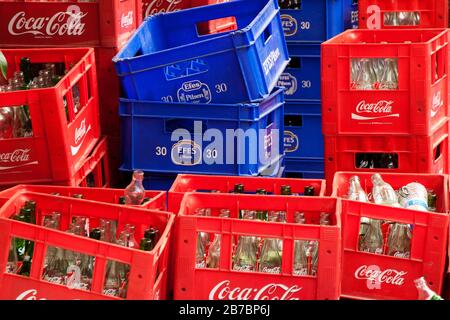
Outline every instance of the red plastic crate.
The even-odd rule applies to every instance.
[[[24,300],[47,299],[51,300],[84,299],[94,300],[119,298],[104,295],[102,291],[106,269],[106,260],[113,260],[130,265],[127,299],[166,299],[166,291],[167,268],[169,249],[168,245],[175,216],[169,213],[160,211],[151,211],[134,207],[107,204],[84,200],[47,195],[29,192],[15,194],[0,210],[0,288],[0,299],[20,299]],[[144,229],[151,225],[158,228],[161,233],[160,239],[152,251],[146,252],[69,234],[63,231],[49,229],[39,225],[33,225],[8,219],[18,211],[25,201],[30,199],[37,201],[37,221],[41,221],[43,215],[56,211],[62,212],[61,225],[63,230],[67,229],[72,217],[81,213],[88,216],[92,227],[96,226],[100,218],[118,220],[118,230],[123,229],[125,224],[130,223],[136,225],[136,238],[138,242],[143,235]],[[43,270],[44,260],[48,246],[54,246],[86,254],[95,257],[95,264],[91,291],[85,291],[47,282],[41,279]],[[34,241],[34,250],[30,278],[26,277],[5,273],[10,241],[15,237]]]
[[[372,172],[376,172],[383,173],[387,172],[396,173],[426,173],[449,174],[449,125],[448,122],[430,136],[386,135],[367,136],[359,135],[350,135],[324,136],[325,146],[325,177],[328,182],[327,191],[331,193],[331,185],[334,175],[337,171]],[[398,155],[398,168],[387,169],[373,168],[375,169],[365,168],[360,169],[356,167],[356,158],[358,153],[392,153]]]
[[[424,212],[352,201],[342,200],[343,252],[342,297],[357,299],[404,300],[416,300],[418,295],[415,287],[414,280],[420,277],[424,276],[432,289],[440,294],[442,288],[447,251],[447,242],[449,223],[449,216],[445,213]],[[361,217],[365,217],[380,220],[397,222],[414,225],[411,243],[411,259],[406,259],[389,256],[372,254],[358,251],[358,243]]]
[[[237,30],[237,22],[235,17],[225,17],[225,18],[208,21],[203,21],[198,24],[198,30],[200,34],[213,34],[231,31]],[[201,6],[217,4],[221,3],[230,2],[230,0],[191,0],[191,6],[192,8]]]
[[[142,0],[142,13],[144,18],[151,15],[161,12],[168,12],[177,11],[183,9],[189,8],[191,0]]]
[[[33,137],[0,140],[1,160],[0,185],[8,185],[22,183],[49,183],[70,180],[83,166],[85,160],[99,140],[100,136],[98,97],[94,51],[86,48],[68,49],[52,48],[54,49],[10,49],[2,50],[8,62],[8,77],[12,77],[13,72],[19,70],[20,58],[29,57],[32,63],[64,63],[66,69],[71,69],[56,86],[50,88],[0,93],[0,107],[28,105],[32,121]],[[73,90],[77,85],[80,98],[80,108],[77,114],[74,114]],[[67,122],[63,98],[66,97],[69,118]],[[72,68],[68,67],[73,64]]]
[[[448,24],[448,4],[447,0],[425,0],[427,1],[417,0],[413,1],[409,0],[358,0],[359,8],[359,29],[398,28],[447,28]],[[418,12],[420,15],[420,22],[417,26],[412,25],[406,26],[396,26],[384,25],[384,14],[391,12],[412,12]],[[379,27],[373,24],[379,22]]]
[[[180,205],[185,194],[191,192],[205,192],[214,190],[223,193],[228,193],[234,190],[234,184],[244,184],[245,192],[250,192],[255,193],[257,189],[263,188],[269,193],[274,193],[279,195],[281,190],[281,186],[286,185],[290,185],[293,193],[303,193],[305,186],[313,186],[317,196],[324,196],[326,187],[324,180],[316,179],[297,179],[275,178],[250,177],[236,176],[215,176],[199,175],[179,174],[173,184],[169,191],[169,211],[177,214],[180,209]]]
[[[430,134],[446,121],[450,114],[448,100],[448,68],[449,60],[448,31],[443,29],[422,30],[349,30],[322,44],[322,97],[323,133],[327,135],[342,134],[411,134],[426,135]],[[351,62],[353,58],[395,58],[398,63],[398,90],[356,90],[351,87]]]
[[[0,22],[0,44],[5,47],[32,46],[72,46],[111,46],[122,47],[140,24],[142,20],[141,8],[141,0],[100,0],[92,2],[68,1],[64,2],[52,1],[29,2],[19,1],[12,2],[8,1],[0,1],[0,11],[2,15]]]
[[[18,185],[14,187],[0,192],[0,200],[6,203],[9,198],[18,193],[24,193],[28,192],[49,194],[54,193],[59,193],[60,196],[65,197],[71,197],[75,194],[83,194],[83,199],[98,202],[102,202],[112,204],[118,204],[120,196],[124,196],[124,189],[118,189],[100,188],[78,187],[53,186],[33,185]],[[142,206],[138,206],[146,209],[153,210],[167,211],[167,195],[165,191],[146,191],[145,196],[152,199],[149,202]]]
[[[317,197],[297,197],[234,195],[228,195],[189,193],[184,197],[177,221],[176,229],[174,300],[208,300],[266,300],[270,299],[283,300],[297,299],[312,300],[339,299],[341,278],[341,227],[340,216],[341,206],[340,199]],[[248,235],[266,238],[277,238],[283,240],[283,248],[281,274],[272,274],[256,272],[240,272],[232,270],[232,238],[237,235]],[[307,240],[318,240],[319,246],[317,276],[293,276],[294,239]],[[222,234],[220,265],[219,269],[195,268],[197,232]],[[287,212],[287,223],[275,223],[237,219],[239,209],[258,210],[282,210]],[[318,223],[320,212],[331,213],[331,226],[292,224],[296,210],[305,211],[305,217]],[[193,216],[196,208],[212,208],[212,217]],[[231,218],[218,218],[218,210],[229,207]]]

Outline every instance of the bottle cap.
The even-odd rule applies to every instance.
[[[89,235],[89,236],[91,239],[100,240],[101,238],[101,234],[102,236],[101,230],[99,228],[95,228],[93,229],[92,229]]]
[[[261,188],[262,189],[257,189],[256,192],[256,194],[265,195],[267,194],[267,191],[265,189]]]
[[[237,193],[244,193],[244,185],[242,184],[235,184],[234,188],[234,192]]]
[[[125,196],[121,196],[120,198],[119,196],[119,202],[118,203],[122,205],[125,205],[126,203],[126,197]]]
[[[314,196],[315,194],[315,188],[311,186],[305,186],[304,191],[304,195],[307,196]]]
[[[75,198],[79,199],[83,199],[83,195],[81,194],[73,194],[72,197]]]
[[[292,193],[291,188],[292,187],[288,185],[285,185],[281,186],[281,195],[291,195]]]

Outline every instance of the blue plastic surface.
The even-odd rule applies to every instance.
[[[279,77],[289,62],[288,52],[282,28],[278,4],[276,0],[237,0],[234,1],[148,17],[124,47],[113,59],[126,98],[153,101],[203,103],[240,103],[259,100],[268,96],[276,85]],[[239,30],[209,35],[199,35],[196,26],[199,22],[234,16]]]
[[[181,172],[226,175],[258,175],[271,165],[281,161],[284,155],[283,137],[284,127],[284,106],[283,89],[277,88],[271,96],[259,103],[226,105],[222,104],[194,104],[151,102],[146,102],[122,99],[120,105],[120,112],[121,122],[123,170],[133,170],[137,169],[155,173],[177,173]],[[236,129],[241,129],[242,139],[246,143],[239,143],[232,135]],[[226,148],[214,145],[220,141],[214,138],[220,134]],[[181,135],[172,138],[172,133],[179,128],[184,129]],[[249,129],[254,129],[254,138],[250,138],[252,133]]]
[[[323,179],[324,177],[324,159],[320,158],[288,159],[288,157],[285,161],[286,165],[286,172],[285,176],[288,178],[300,178]]]
[[[288,49],[291,59],[290,63],[279,79],[278,86],[285,87],[285,101],[293,101],[306,99],[311,100],[321,100],[321,62],[320,58],[321,54],[321,47],[317,44],[302,44],[289,44]]]
[[[285,105],[285,128],[284,141],[286,158],[295,158],[324,157],[324,140],[322,130],[321,103],[314,101],[298,103],[287,102]]]
[[[320,43],[331,38],[347,29],[358,28],[358,4],[357,0],[301,0],[301,9],[285,9],[281,10],[281,15],[285,37],[288,42],[296,41]]]

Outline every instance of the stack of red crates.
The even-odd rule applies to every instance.
[[[104,135],[109,136],[109,157],[111,161],[111,173],[115,173],[120,162],[119,155],[119,132],[118,101],[120,89],[116,74],[113,69],[112,58],[125,43],[142,21],[142,5],[141,0],[99,0],[90,2],[73,0],[69,1],[42,1],[38,2],[26,1],[10,1],[0,0],[0,11],[2,15],[0,22],[0,47],[8,48],[73,47],[95,47],[95,56],[97,63],[98,90],[99,94],[101,128]]]
[[[448,33],[446,29],[408,29],[406,30],[355,30],[347,31],[322,44],[322,67],[323,131],[325,138],[325,174],[327,181],[332,181],[335,171],[374,172],[436,173],[443,174],[449,173],[449,150],[448,59]],[[397,65],[398,75],[398,88],[394,90],[358,90],[352,87],[352,62],[363,58],[372,59],[393,58]],[[390,154],[393,165],[388,168],[378,165],[360,168],[360,159]]]

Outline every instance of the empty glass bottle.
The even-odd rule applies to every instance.
[[[134,171],[132,180],[125,190],[125,194],[126,202],[127,205],[141,205],[145,195],[145,190],[142,183],[144,176],[144,172],[140,170],[136,170],[138,171]]]
[[[283,241],[279,239],[266,238],[268,239],[265,239],[261,250],[261,254],[259,266],[259,271],[261,272],[275,274],[281,274],[282,250],[282,246],[279,242]],[[278,213],[274,212],[269,218],[269,221],[274,222],[278,222],[279,218]]]
[[[382,178],[380,174],[375,174],[371,176],[373,187],[372,193],[373,199],[376,204],[381,204],[396,207],[400,207],[396,193],[390,184],[386,183]]]
[[[222,235],[220,234],[216,234],[215,233],[213,242],[209,248],[208,253],[207,259],[206,260],[206,264],[208,268],[219,268],[220,261],[221,245],[221,239]],[[223,209],[220,213],[220,217],[223,218],[229,218],[230,216],[230,211],[227,209]]]
[[[371,219],[366,232],[362,238],[359,244],[359,251],[372,253],[379,254],[383,254],[383,236],[381,226],[381,221],[377,220]]]
[[[373,69],[371,61],[369,59],[363,58],[360,62],[360,69],[355,82],[357,91],[358,90],[374,90],[377,82],[377,78],[374,70]]]
[[[306,253],[307,253],[308,241],[306,240],[294,240],[294,266],[293,271],[294,275],[300,276],[304,275],[308,275],[308,261]],[[306,221],[303,213],[297,211],[294,215],[294,219],[295,223],[300,224],[305,224]]]
[[[10,246],[9,250],[8,259],[6,266],[6,273],[14,274],[17,272],[18,264],[18,260],[16,248],[14,239],[12,239],[11,243],[10,241]]]
[[[409,225],[397,223],[392,225],[390,234],[388,240],[388,255],[400,258],[410,258],[411,242],[411,237],[412,237]]]
[[[257,245],[255,245],[255,237],[249,236],[240,236],[238,242],[234,258],[233,270],[240,271],[255,271],[257,262]],[[246,211],[243,217],[244,220],[254,220],[254,211]]]
[[[380,89],[383,90],[397,90],[398,88],[398,73],[396,63],[397,65],[397,60],[395,59],[390,58],[386,58],[385,61],[384,71],[380,82]]]

